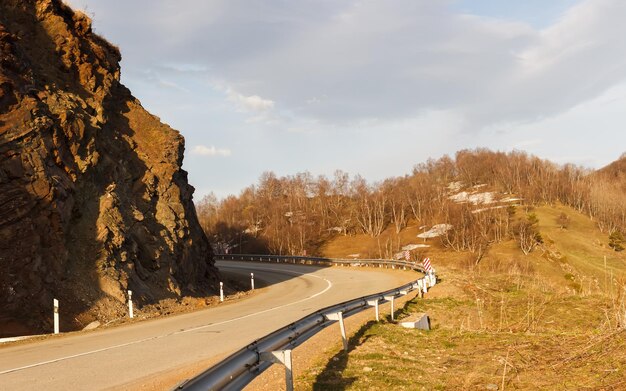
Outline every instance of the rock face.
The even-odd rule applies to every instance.
[[[0,5],[0,336],[25,332],[50,332],[53,297],[60,300],[62,329],[81,327],[96,319],[105,321],[124,314],[127,288],[139,304],[190,294],[203,295],[215,289],[217,277],[209,244],[199,225],[192,201],[193,188],[187,183],[186,172],[181,169],[184,146],[183,136],[143,109],[139,101],[119,82],[121,57],[118,49],[91,31],[91,21],[83,13],[75,12],[58,0],[1,0]]]

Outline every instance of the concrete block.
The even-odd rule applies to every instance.
[[[426,313],[418,313],[402,320],[400,323],[402,327],[416,329],[426,330],[430,330],[430,319]]]

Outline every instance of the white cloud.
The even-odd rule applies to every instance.
[[[235,103],[241,109],[246,111],[263,112],[268,111],[273,109],[275,104],[274,101],[268,99],[264,99],[257,95],[246,96],[239,93],[231,89],[227,89],[227,99],[230,101]]]
[[[626,35],[626,2],[619,0],[584,0],[564,13],[551,25],[541,31],[524,22],[459,13],[451,4],[454,0],[435,2],[428,0],[364,1],[349,0],[336,2],[270,0],[256,3],[216,0],[207,5],[201,0],[190,0],[186,7],[178,7],[164,0],[127,2],[114,0],[104,3],[87,0],[72,0],[79,4],[88,2],[96,14],[96,27],[100,18],[110,18],[112,42],[124,41],[122,48],[126,66],[144,69],[168,63],[166,59],[176,58],[185,70],[206,71],[208,77],[232,88],[226,91],[228,100],[245,112],[264,112],[275,110],[276,102],[280,102],[281,114],[302,120],[315,120],[334,125],[354,124],[374,117],[382,121],[417,117],[430,110],[452,111],[466,119],[466,128],[476,130],[496,123],[534,121],[556,115],[595,97],[626,78],[626,41],[617,38]],[[132,16],[147,9],[150,13],[139,22]]]
[[[219,149],[214,146],[195,145],[192,149],[192,154],[202,156],[206,156],[210,157],[217,156],[227,157],[231,155],[231,149]]]
[[[176,83],[167,80],[163,80],[161,79],[159,80],[158,81],[158,85],[165,88],[176,90],[182,92],[189,93],[190,91]]]
[[[147,107],[158,107],[158,113],[182,131],[190,145],[210,145],[218,132],[224,145],[237,145],[242,164],[231,164],[219,180],[239,189],[255,180],[256,172],[269,169],[286,174],[301,170],[332,173],[336,167],[377,179],[410,171],[413,164],[464,148],[487,147],[508,150],[521,147],[544,158],[580,157],[578,162],[598,166],[620,155],[625,144],[626,50],[626,0],[581,0],[571,8],[572,1],[528,1],[523,6],[497,5],[508,10],[525,8],[528,15],[535,10],[556,9],[542,24],[530,24],[513,12],[499,18],[498,13],[469,14],[455,6],[460,0],[353,0],[331,1],[307,0],[269,0],[258,2],[187,0],[184,7],[167,0],[71,0],[73,5],[89,4],[88,12],[95,15],[95,30],[120,47],[123,55],[122,78]],[[200,159],[191,159],[188,170],[199,181],[210,181]],[[186,95],[155,87],[161,78],[192,91]],[[195,155],[228,156],[213,146],[190,151]],[[490,8],[497,2],[466,0],[478,6],[469,9]],[[179,110],[182,99],[194,103],[194,110]],[[152,83],[135,83],[140,75]]]

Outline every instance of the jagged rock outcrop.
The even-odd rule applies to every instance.
[[[209,244],[199,225],[192,202],[193,188],[187,183],[186,172],[181,169],[184,146],[183,136],[143,109],[139,101],[119,82],[121,57],[118,49],[92,32],[90,19],[80,12],[75,12],[58,0],[1,0],[0,5],[0,336],[20,332],[49,331],[53,296],[60,299],[66,327],[83,325],[97,318],[106,320],[123,314],[126,290],[133,290],[133,298],[145,303],[186,294],[205,294],[216,287],[217,276]]]

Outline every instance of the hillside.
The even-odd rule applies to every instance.
[[[626,254],[623,235],[626,230],[626,204],[621,186],[624,175],[623,159],[596,171],[570,165],[559,165],[519,152],[504,153],[481,150],[459,151],[454,159],[447,157],[417,165],[411,174],[372,184],[338,171],[333,180],[304,173],[282,178],[266,172],[257,184],[226,200],[204,199],[198,208],[202,226],[224,250],[247,252],[265,251],[300,255],[304,253],[336,258],[403,258],[407,254],[416,263],[429,256],[440,280],[424,299],[414,299],[395,314],[399,318],[419,312],[429,313],[432,331],[406,330],[388,317],[381,323],[369,322],[350,337],[348,354],[338,342],[316,363],[300,372],[296,387],[303,389],[493,389],[625,389],[626,357]]]
[[[602,168],[594,174],[605,179],[611,182],[622,191],[626,190],[626,154],[623,154],[619,159]]]
[[[124,316],[127,289],[134,291],[133,298],[140,304],[152,303],[160,299],[207,293],[214,289],[217,276],[209,244],[199,225],[192,202],[193,190],[182,167],[184,140],[180,134],[143,109],[140,103],[120,82],[120,53],[117,48],[92,32],[89,18],[56,0],[8,0],[0,2],[0,269],[0,335],[51,331],[52,298],[60,299],[63,314],[61,327],[65,330],[81,327],[95,319],[106,321]]]
[[[447,156],[416,165],[411,174],[371,184],[358,175],[353,177],[339,170],[333,178],[315,177],[306,172],[280,178],[270,172],[263,174],[258,183],[243,190],[240,195],[220,200],[210,196],[203,199],[197,206],[201,224],[221,252],[227,250],[246,253],[319,254],[328,251],[330,242],[355,243],[349,238],[371,238],[376,245],[352,249],[343,255],[359,254],[363,257],[389,257],[400,251],[407,231],[431,230],[435,227],[452,226],[441,237],[444,248],[460,252],[470,252],[477,263],[494,245],[515,238],[524,253],[530,253],[541,238],[535,238],[536,223],[532,208],[559,204],[568,206],[592,219],[600,230],[613,240],[616,249],[620,247],[626,228],[626,204],[616,176],[623,175],[618,161],[614,164],[610,175],[569,164],[560,165],[517,151],[507,153],[479,149],[458,151],[453,159]],[[525,212],[515,214],[516,208]]]
[[[301,389],[519,389],[623,389],[626,385],[623,374],[626,362],[626,255],[609,247],[605,235],[590,218],[567,206],[555,205],[538,207],[533,210],[538,219],[538,229],[545,242],[528,255],[524,255],[513,240],[500,243],[492,247],[477,266],[471,253],[449,251],[439,245],[436,238],[425,240],[430,246],[428,254],[437,270],[440,281],[425,298],[413,300],[395,314],[398,319],[418,312],[426,312],[431,318],[432,331],[402,329],[388,317],[381,323],[369,322],[351,337],[349,353],[344,353],[339,343],[300,376],[297,383]],[[374,245],[362,237],[356,239],[364,247]],[[339,250],[337,243],[332,242],[326,247],[331,251]],[[564,225],[562,215],[566,215],[568,222]]]

